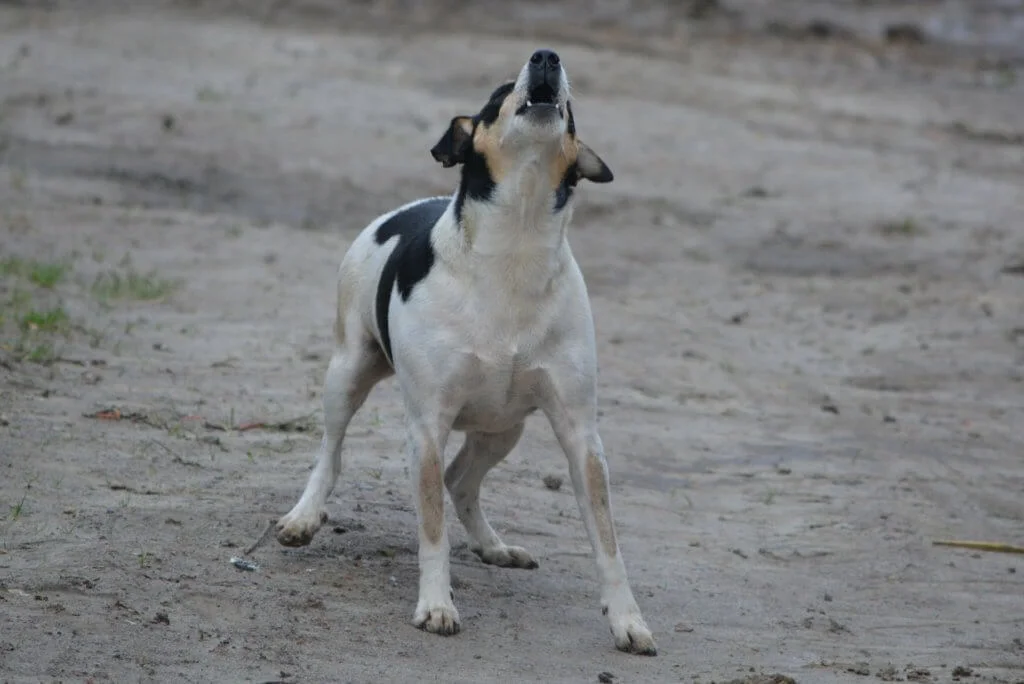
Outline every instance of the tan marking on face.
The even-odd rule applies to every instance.
[[[556,190],[561,182],[567,170],[577,161],[578,153],[578,144],[576,138],[567,132],[563,137],[562,144],[558,155],[553,158],[549,165],[549,176],[551,183],[552,191]]]
[[[483,156],[492,178],[499,185],[509,170],[501,146],[501,137],[507,118],[515,115],[514,99],[510,96],[506,98],[499,112],[499,117],[489,126],[480,123],[474,133],[473,143],[475,151]],[[576,137],[567,131],[563,136],[559,153],[552,158],[549,164],[549,176],[552,191],[557,189],[567,169],[576,162],[579,148]]]
[[[610,507],[608,484],[603,461],[597,454],[592,452],[587,455],[585,467],[587,493],[595,519],[599,538],[602,546],[607,554],[614,557],[617,552],[617,545]]]
[[[419,481],[419,491],[423,533],[431,544],[439,543],[442,535],[444,522],[442,466],[440,458],[434,449],[430,448],[422,458]]]
[[[512,98],[508,96],[500,109],[499,117],[489,126],[482,123],[478,125],[474,134],[473,143],[475,151],[484,157],[486,163],[492,179],[496,184],[501,182],[507,171],[501,148],[501,136],[505,126],[505,119],[513,114],[506,110],[511,108],[510,102]]]

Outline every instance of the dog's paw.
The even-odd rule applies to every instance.
[[[653,635],[640,614],[637,612],[625,614],[617,618],[611,618],[611,629],[615,642],[616,648],[625,652],[639,655],[652,656],[657,655],[657,647]]]
[[[524,548],[515,546],[501,546],[487,549],[473,548],[473,552],[480,558],[483,563],[508,568],[535,569],[539,567],[538,563]]]
[[[276,538],[281,545],[292,547],[304,546],[310,544],[315,534],[322,525],[327,522],[328,516],[325,511],[321,511],[311,516],[293,511],[281,518],[276,525]]]
[[[461,626],[458,612],[451,601],[430,604],[420,599],[414,615],[413,624],[424,631],[445,636],[455,635],[461,630]]]

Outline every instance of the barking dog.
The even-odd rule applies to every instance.
[[[336,327],[337,346],[326,374],[324,388],[325,431],[315,466],[300,500],[277,524],[277,540],[288,547],[306,545],[326,519],[325,502],[340,472],[342,441],[350,420],[376,383],[394,373],[400,384],[406,412],[407,448],[418,522],[420,580],[413,624],[429,632],[450,636],[461,628],[450,587],[449,542],[444,519],[444,488],[448,491],[475,552],[485,564],[532,569],[539,565],[524,548],[506,545],[481,512],[478,492],[485,474],[512,450],[522,433],[526,417],[539,408],[546,415],[569,462],[572,484],[597,561],[603,607],[618,649],[653,656],[657,648],[630,588],[617,542],[609,500],[608,471],[596,423],[596,360],[593,321],[584,279],[566,241],[575,187],[582,179],[605,184],[614,178],[605,163],[577,137],[565,72],[556,53],[541,49],[532,55],[515,81],[498,87],[477,115],[456,117],[431,153],[444,167],[461,166],[461,179],[454,196],[418,200],[376,219],[357,236],[340,265]],[[465,441],[452,463],[444,469],[444,451],[452,430],[465,432]]]

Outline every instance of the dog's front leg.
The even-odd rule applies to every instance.
[[[616,646],[619,650],[644,655],[657,655],[656,643],[633,596],[617,541],[611,508],[607,467],[602,444],[596,426],[596,406],[586,382],[570,379],[565,385],[553,381],[546,412],[559,442],[568,457],[571,480],[584,524],[595,553],[601,586],[601,611],[607,615]]]
[[[412,624],[426,631],[447,636],[458,633],[460,629],[459,615],[454,605],[450,583],[449,542],[444,517],[443,455],[449,429],[436,429],[434,421],[427,422],[409,419],[407,443],[409,466],[418,521],[419,563],[420,576],[418,601]]]

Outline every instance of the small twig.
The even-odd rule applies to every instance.
[[[248,556],[265,543],[270,537],[274,529],[276,520],[271,520],[263,533],[257,541],[249,547],[243,551],[243,556]]]
[[[200,463],[193,461],[189,461],[183,458],[170,448],[154,439],[149,440],[149,443],[160,447],[169,453],[172,457],[172,462],[191,467],[203,467]]]
[[[1024,547],[1016,546],[1008,544],[996,542],[953,540],[933,540],[933,545],[940,546],[954,547],[992,552],[1007,553],[1024,554]]]

